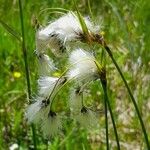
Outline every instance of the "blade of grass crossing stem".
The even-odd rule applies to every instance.
[[[27,83],[28,95],[29,100],[31,98],[31,94],[30,79],[28,65],[27,57],[27,53],[25,45],[25,41],[24,28],[23,16],[22,5],[21,0],[19,0],[19,4],[20,18],[21,27],[22,37],[22,42],[21,40],[22,44],[22,48],[24,60],[25,67],[26,79]],[[34,147],[35,150],[37,149],[36,138],[35,128],[33,124],[31,125],[32,131],[33,136],[32,134],[33,137]]]
[[[148,138],[148,137],[144,123],[141,116],[140,112],[138,108],[138,106],[134,97],[131,91],[125,78],[121,70],[113,56],[113,55],[109,47],[105,44],[104,47],[106,50],[108,54],[113,62],[119,73],[125,85],[125,87],[126,87],[132,101],[136,111],[138,117],[141,125],[145,140],[148,150],[150,150],[150,144]]]

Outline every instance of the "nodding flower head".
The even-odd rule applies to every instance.
[[[41,130],[42,128],[43,133],[45,136],[46,137],[51,138],[49,137],[53,137],[61,132],[62,126],[62,122],[61,117],[54,112],[50,111],[49,112],[47,116],[41,125]]]
[[[90,53],[82,49],[77,49],[71,53],[69,60],[70,66],[71,66],[69,71],[68,74],[68,78],[73,79],[77,79],[77,81],[87,82],[98,78],[99,74],[99,70],[95,62],[96,62],[96,60],[94,56]]]
[[[35,123],[40,124],[45,115],[48,113],[49,109],[48,104],[49,106],[49,100],[48,102],[45,98],[41,97],[38,97],[36,98],[34,103],[29,105],[26,111],[26,118],[27,118],[29,123]]]
[[[49,47],[56,55],[60,53],[60,52],[64,52],[66,48],[65,46],[67,42],[79,40],[83,41],[85,40],[85,36],[82,29],[81,25],[78,18],[76,14],[72,12],[70,12],[66,14],[53,22],[52,21],[49,25],[44,28],[39,30],[36,35],[36,48],[39,53]],[[91,35],[93,34],[97,34],[99,33],[99,29],[98,27],[93,25],[93,24],[89,19],[88,17],[85,17],[84,20],[88,30]]]
[[[74,116],[74,119],[83,127],[87,129],[92,129],[98,127],[98,119],[97,121],[96,113],[89,109],[84,106],[83,106],[78,114]]]
[[[64,77],[60,78],[54,77],[45,76],[41,76],[38,81],[39,93],[39,95],[44,97],[47,98],[52,94],[55,94],[53,93],[57,92],[58,88],[63,84],[66,82],[66,78]]]

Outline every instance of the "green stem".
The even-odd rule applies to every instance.
[[[104,99],[105,113],[105,118],[106,132],[106,142],[107,150],[109,150],[109,139],[108,126],[108,121],[107,108],[107,91],[104,90],[104,89],[103,87],[104,92]]]
[[[90,16],[93,22],[93,16],[90,3],[90,0],[87,0],[88,9]]]
[[[28,66],[27,53],[27,51],[25,45],[25,40],[24,27],[23,16],[22,7],[21,0],[19,0],[19,4],[20,16],[21,26],[22,38],[21,43],[22,41],[22,48],[24,60],[25,67],[26,77],[27,84],[28,94],[29,100],[31,97],[31,91],[30,82],[30,78]]]
[[[34,150],[37,150],[37,146],[36,137],[36,129],[34,124],[31,124],[32,133],[32,137],[34,146]]]
[[[150,145],[147,134],[145,126],[143,121],[139,110],[136,102],[135,98],[134,98],[132,93],[124,76],[115,59],[114,58],[112,53],[109,47],[105,44],[104,47],[112,60],[120,75],[125,85],[125,87],[126,87],[131,99],[133,103],[137,114],[141,125],[144,136],[148,150],[150,150]]]
[[[19,0],[19,4],[20,18],[21,27],[22,37],[21,41],[23,54],[24,61],[25,67],[26,78],[27,86],[28,94],[28,98],[31,99],[31,93],[30,78],[28,64],[27,56],[27,52],[25,44],[25,40],[24,27],[23,15],[22,6],[21,0]],[[33,124],[32,123],[31,129],[32,127],[33,140],[34,144],[34,148],[35,150],[37,149],[36,138],[35,128]]]
[[[113,113],[111,107],[108,97],[107,90],[107,82],[105,78],[105,80],[101,79],[101,81],[104,93],[104,97],[106,102],[106,107],[107,105],[110,113],[110,114],[113,126],[116,139],[117,146],[118,150],[120,150],[120,146],[119,139],[116,126],[114,119]],[[107,148],[108,150],[108,147]]]

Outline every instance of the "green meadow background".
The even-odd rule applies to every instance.
[[[101,33],[103,33],[108,44],[111,48],[115,58],[122,70],[130,86],[138,105],[150,140],[150,4],[149,0],[90,0],[90,7],[87,0],[76,0],[79,10],[83,16],[88,16],[92,14],[94,22],[101,26]],[[27,94],[26,77],[21,44],[15,37],[10,34],[2,24],[0,24],[0,150],[8,150],[13,144],[17,144],[19,150],[35,149],[31,127],[27,122],[24,116],[26,108],[28,104]],[[93,106],[99,113],[99,119],[100,129],[89,131],[85,130],[79,126],[74,124],[71,120],[64,119],[64,135],[60,135],[48,141],[42,134],[39,128],[36,126],[36,145],[38,150],[45,150],[49,149],[54,150],[58,149],[63,150],[101,150],[106,149],[105,130],[105,120],[103,111],[104,109],[102,89],[99,86],[97,81],[88,88],[87,105]],[[146,149],[143,136],[139,122],[132,103],[130,99],[123,83],[119,75],[109,57],[107,55],[107,71],[109,90],[109,97],[115,118],[118,133],[122,150],[142,150]],[[62,15],[52,12],[46,8],[63,8],[75,11],[73,0],[22,0],[25,35],[30,77],[32,92],[32,96],[35,96],[37,90],[38,68],[36,57],[34,53],[35,47],[35,28],[36,24],[35,19],[37,17],[40,24],[45,25],[50,21]],[[21,34],[21,28],[20,21],[18,0],[0,0],[0,20],[9,26],[19,34]],[[62,111],[69,111],[67,103],[69,97],[68,93],[68,89],[67,89],[58,95],[58,102],[55,107]],[[111,120],[109,115],[109,126],[110,148],[114,150],[117,149]],[[55,58],[55,62],[60,61]],[[96,50],[101,52],[101,49]],[[41,10],[46,10],[41,12]]]

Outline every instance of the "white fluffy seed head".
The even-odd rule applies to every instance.
[[[62,121],[60,116],[58,115],[54,115],[56,116],[47,116],[47,118],[45,118],[45,119],[41,125],[41,129],[45,137],[49,138],[53,137],[58,134],[60,134],[62,127]]]
[[[95,59],[93,55],[90,53],[82,49],[76,49],[76,50],[72,52],[69,59],[70,69],[68,73],[69,80],[70,79],[77,79],[79,81],[85,81],[85,82],[93,80],[97,77],[98,73],[98,71],[97,67],[95,63]]]
[[[46,49],[50,48],[54,55],[59,56],[62,54],[65,49],[64,45],[63,47],[63,42],[60,40],[58,36],[55,32],[56,31],[52,31],[50,27],[48,26],[44,28],[39,30],[38,32],[37,30],[36,37],[36,51],[38,55],[39,55],[45,52],[46,50]]]
[[[26,110],[26,114],[25,115],[28,121],[28,123],[31,123],[40,124],[43,118],[47,113],[48,115],[49,107],[45,106],[48,105],[43,101],[45,101],[43,97],[38,97],[36,98],[34,103],[29,105]]]
[[[50,95],[52,91],[54,95],[55,91],[56,93],[58,89],[65,81],[65,78],[61,78],[61,79],[56,77],[42,76],[41,76],[38,81],[39,93],[39,95],[44,97],[46,98],[50,96]]]
[[[96,116],[95,112],[92,111],[84,107],[83,107],[80,112],[76,115],[74,117],[75,120],[83,127],[87,129],[93,129],[97,128],[99,124],[98,121],[97,117]]]
[[[51,58],[47,55],[45,54],[40,54],[38,57],[39,63],[39,65],[40,75],[44,76],[42,75],[47,75],[56,69]]]
[[[40,33],[40,29],[38,32],[37,30],[36,37],[36,51],[37,55],[43,54],[44,53],[48,43],[49,42],[48,35],[43,35],[45,34]]]
[[[79,89],[75,89],[71,91],[70,99],[69,102],[69,106],[72,113],[75,113],[80,111],[82,107],[82,93],[79,93],[81,92],[77,90]]]
[[[39,95],[45,97],[49,97],[49,96],[53,90],[56,84],[59,84],[57,83],[59,78],[56,77],[42,76],[38,79],[39,94]]]
[[[81,37],[79,36],[83,35],[82,27],[81,26],[78,18],[77,15],[72,12],[70,12],[51,23],[47,26],[44,28],[39,30],[36,35],[36,48],[39,53],[43,52],[44,51],[49,47],[55,54],[59,53],[59,52],[61,48],[65,49],[63,45],[67,43],[66,42],[74,41],[80,39]],[[98,27],[93,25],[93,24],[87,17],[84,18],[85,24],[86,24],[89,31],[90,32],[95,33],[95,34],[99,32],[99,28]]]

